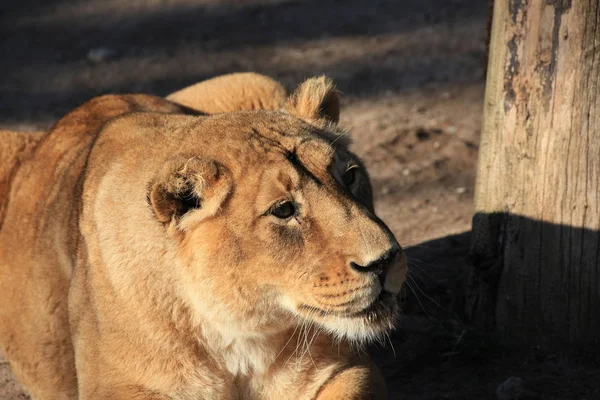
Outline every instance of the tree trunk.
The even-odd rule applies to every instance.
[[[509,338],[531,344],[554,347],[587,348],[600,344],[600,74],[600,0],[496,0],[494,8],[483,123],[475,196],[475,212],[471,253],[473,265],[467,301],[467,313],[477,325],[497,330]]]

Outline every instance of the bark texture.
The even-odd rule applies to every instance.
[[[469,281],[468,313],[478,325],[495,329],[511,338],[533,344],[576,347],[600,344],[600,98],[600,0],[496,0],[494,6],[482,135],[476,185],[472,251],[473,271]]]

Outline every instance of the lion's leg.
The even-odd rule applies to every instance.
[[[366,365],[353,367],[343,370],[335,375],[322,386],[317,395],[316,400],[336,400],[340,399],[351,400],[378,400],[387,398],[385,383],[381,374],[377,367],[373,365]]]
[[[68,376],[62,371],[57,371],[57,364],[61,364],[60,359],[52,360],[48,359],[27,361],[21,357],[19,361],[11,362],[11,366],[15,375],[18,379],[25,387],[31,396],[33,400],[73,400],[77,399],[77,392],[76,377],[74,371],[72,375]]]
[[[43,273],[48,270],[45,264],[32,262],[26,254],[19,250],[19,243],[10,243],[9,232],[0,232],[0,309],[0,346],[10,362],[16,376],[36,400],[71,400],[77,398],[77,386],[74,360],[67,315],[67,283],[59,277]]]
[[[77,398],[77,382],[66,314],[66,292],[61,300],[51,292],[46,291],[43,287],[24,282],[13,290],[0,278],[0,304],[8,304],[10,308],[0,311],[0,346],[11,363],[13,371],[19,380],[36,400],[72,400]],[[15,265],[2,264],[0,268],[0,276],[6,279],[5,268],[7,267],[14,272],[12,278],[19,278],[23,275],[16,270]],[[41,295],[47,295],[46,303],[33,304],[30,299],[39,297],[33,290],[39,290]],[[11,298],[4,296],[7,292]]]
[[[44,256],[37,265],[26,249],[34,244],[15,235],[15,228],[20,226],[19,213],[13,213],[13,218],[4,225],[12,185],[18,169],[22,163],[31,157],[33,150],[43,135],[42,132],[25,133],[0,130],[0,305],[0,346],[9,360],[14,373],[36,400],[54,399],[67,400],[76,398],[76,379],[66,312],[67,287],[61,277],[46,274],[49,258]]]

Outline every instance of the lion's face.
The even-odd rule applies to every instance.
[[[290,106],[289,114],[281,112],[242,113],[208,120],[201,127],[204,132],[220,132],[221,147],[244,150],[198,156],[192,150],[175,158],[164,166],[151,190],[150,198],[157,218],[169,226],[178,244],[185,275],[182,292],[200,314],[224,326],[245,331],[286,329],[301,321],[313,322],[337,336],[357,340],[371,339],[390,329],[398,310],[396,297],[405,278],[406,264],[402,250],[390,230],[374,215],[370,183],[366,171],[356,156],[349,152],[331,122],[320,123]]]
[[[254,189],[254,219],[247,221],[254,229],[255,234],[249,245],[261,250],[256,265],[269,266],[270,273],[264,284],[277,283],[275,291],[280,305],[309,320],[317,322],[333,333],[355,339],[362,339],[390,329],[397,309],[396,295],[404,278],[403,256],[400,247],[387,227],[373,214],[371,192],[366,172],[354,155],[342,149],[335,149],[323,139],[312,138],[300,141],[294,150],[279,155],[279,160],[273,160],[273,169],[268,169],[263,173]]]

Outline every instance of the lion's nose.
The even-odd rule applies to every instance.
[[[382,278],[386,275],[391,266],[398,255],[400,250],[398,247],[394,247],[389,250],[380,257],[364,266],[353,262],[349,263],[352,269],[358,272],[365,273],[369,272],[377,275]]]

